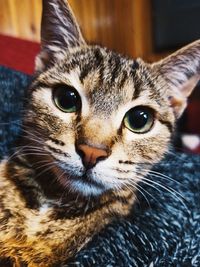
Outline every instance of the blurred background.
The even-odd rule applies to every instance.
[[[152,62],[160,59],[179,48],[195,40],[200,38],[200,0],[95,0],[68,0],[76,16],[84,36],[88,42],[102,45],[121,53],[133,57],[141,57],[148,62]],[[29,74],[33,74],[34,64],[34,57],[39,52],[40,30],[41,11],[42,9],[41,0],[0,0],[0,64],[4,65]],[[189,101],[189,105],[179,123],[179,134],[175,145],[182,149],[196,153],[200,153],[200,86],[197,86]]]

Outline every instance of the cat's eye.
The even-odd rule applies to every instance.
[[[152,127],[154,123],[154,112],[151,108],[144,106],[138,106],[129,110],[126,114],[124,118],[124,123],[125,127],[129,129],[131,131],[137,133],[145,133],[149,131]]]
[[[79,95],[77,91],[72,87],[67,85],[64,85],[60,84],[62,85],[57,85],[54,87],[53,94],[53,100],[57,108],[64,112],[69,113],[77,112],[81,107],[81,100]]]

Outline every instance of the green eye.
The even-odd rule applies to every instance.
[[[77,91],[72,87],[67,85],[64,85],[60,84],[62,85],[57,85],[54,87],[53,94],[53,100],[57,108],[64,112],[69,113],[77,112],[81,107],[81,100],[79,95]]]
[[[124,118],[124,123],[125,127],[129,129],[131,131],[137,133],[145,133],[149,131],[152,127],[154,123],[154,112],[151,108],[143,106],[138,106],[129,110],[126,114]]]

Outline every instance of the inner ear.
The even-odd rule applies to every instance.
[[[171,105],[174,109],[175,114],[177,118],[181,115],[185,108],[187,104],[187,99],[198,82],[200,78],[200,40],[196,40],[198,41],[192,43],[188,46],[184,47],[173,54],[162,60],[158,62],[153,64],[152,67],[156,72],[157,75],[162,77],[167,83],[169,88],[168,93]]]
[[[195,74],[197,75],[194,75],[182,85],[181,90],[182,94],[187,98],[191,94],[193,90],[196,86],[198,82],[200,79],[200,74]]]
[[[187,105],[187,102],[188,98],[197,84],[200,79],[200,75],[198,74],[193,76],[178,88],[173,88],[170,95],[170,92],[169,95],[169,99],[172,107],[174,108],[175,114],[177,118],[180,117]]]
[[[36,66],[35,68],[37,72],[43,71],[55,62],[60,59],[65,51],[71,48],[83,45],[85,45],[85,42],[82,36],[80,29],[72,11],[68,3],[63,0],[42,0],[43,8],[42,14],[41,33],[41,51],[36,60]]]

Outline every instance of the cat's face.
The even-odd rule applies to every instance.
[[[48,12],[55,18],[58,10],[63,11],[66,21],[60,24],[51,25],[52,32],[55,25],[58,33],[59,26],[67,36],[67,40],[61,40],[62,36],[57,36],[58,42],[51,40],[43,44],[43,50],[38,60],[38,70],[42,72],[34,82],[31,89],[31,104],[25,120],[25,125],[31,124],[35,126],[29,139],[35,139],[38,134],[39,143],[35,142],[45,154],[49,154],[48,160],[52,162],[51,170],[57,177],[57,182],[64,187],[87,196],[88,195],[99,195],[109,190],[124,190],[128,188],[133,188],[152,165],[160,160],[168,148],[176,117],[182,110],[185,102],[174,97],[171,91],[175,83],[173,80],[171,86],[162,72],[167,66],[148,65],[141,60],[128,59],[98,46],[86,46],[72,15],[62,1],[53,1],[45,1]]]
[[[174,115],[167,96],[161,88],[161,80],[141,61],[128,60],[114,53],[99,47],[84,47],[67,53],[59,63],[39,76],[34,85],[32,96],[32,102],[34,106],[34,116],[31,112],[31,117],[34,122],[47,132],[47,136],[44,142],[44,150],[49,152],[62,170],[67,173],[59,178],[60,182],[65,185],[69,185],[85,194],[99,194],[106,190],[120,188],[137,181],[140,177],[138,168],[146,168],[159,160],[167,149],[174,120]],[[95,157],[96,162],[90,162],[92,166],[84,166],[84,149],[80,148],[83,144],[94,148],[98,148],[100,152]],[[96,152],[91,151],[91,156]]]

